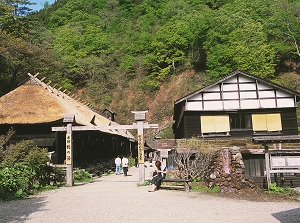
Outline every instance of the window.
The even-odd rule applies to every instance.
[[[275,113],[273,114],[252,114],[253,131],[255,132],[258,131],[280,131],[282,130],[281,117],[280,113]]]
[[[238,114],[234,113],[236,114],[230,114],[230,128],[233,129],[251,129],[251,118],[250,114]]]
[[[201,130],[202,134],[207,133],[217,133],[228,132],[230,131],[229,120],[229,116],[227,115],[221,115],[219,116],[202,116],[200,117],[201,121]]]

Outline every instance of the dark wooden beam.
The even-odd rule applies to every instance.
[[[288,136],[269,136],[253,137],[252,139],[253,143],[260,144],[265,144],[263,145],[274,143],[299,143],[300,141],[300,136],[298,135],[290,135]]]

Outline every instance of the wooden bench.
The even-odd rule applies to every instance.
[[[165,182],[181,183],[183,183],[184,184],[185,192],[190,192],[189,182],[191,182],[191,180],[189,179],[182,179],[174,178],[176,179],[170,178],[166,178],[162,180],[162,183]]]

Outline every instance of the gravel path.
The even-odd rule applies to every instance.
[[[31,223],[50,223],[54,222],[69,223],[81,223],[85,222],[102,223],[127,222],[125,223],[145,222],[149,223],[156,222],[175,222],[185,223],[183,222],[196,223],[200,222],[207,223],[231,223],[235,222],[240,223],[271,223],[275,222],[288,223],[300,223],[300,202],[254,202],[243,200],[236,200],[217,197],[194,192],[187,193],[177,190],[161,190],[149,193],[147,187],[141,186],[137,186],[138,180],[138,168],[133,167],[129,169],[130,176],[126,177],[119,175],[113,175],[102,177],[90,183],[82,184],[67,188],[66,187],[51,191],[44,192],[28,199],[18,201],[4,202],[0,203],[0,223],[22,222]],[[146,178],[149,178],[149,174],[153,167],[146,167]]]

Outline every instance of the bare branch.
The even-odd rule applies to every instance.
[[[292,38],[293,39],[293,43],[296,49],[298,56],[300,56],[300,52],[299,47],[297,43],[297,41],[294,36],[288,25],[287,26],[287,30],[288,30],[290,34],[285,34],[288,36]]]
[[[189,140],[181,143],[181,148],[177,150],[177,155],[176,153],[175,161],[178,166],[179,170],[179,178],[185,178],[194,179],[198,177],[203,179],[209,171],[209,167],[212,161],[215,154],[215,150],[208,148],[206,144],[202,140],[194,139]]]
[[[15,134],[15,130],[14,132],[13,128],[10,128],[6,134],[7,135],[1,135],[0,138],[0,160],[1,162],[4,156],[4,149],[3,147],[8,141],[12,136],[13,135]]]

